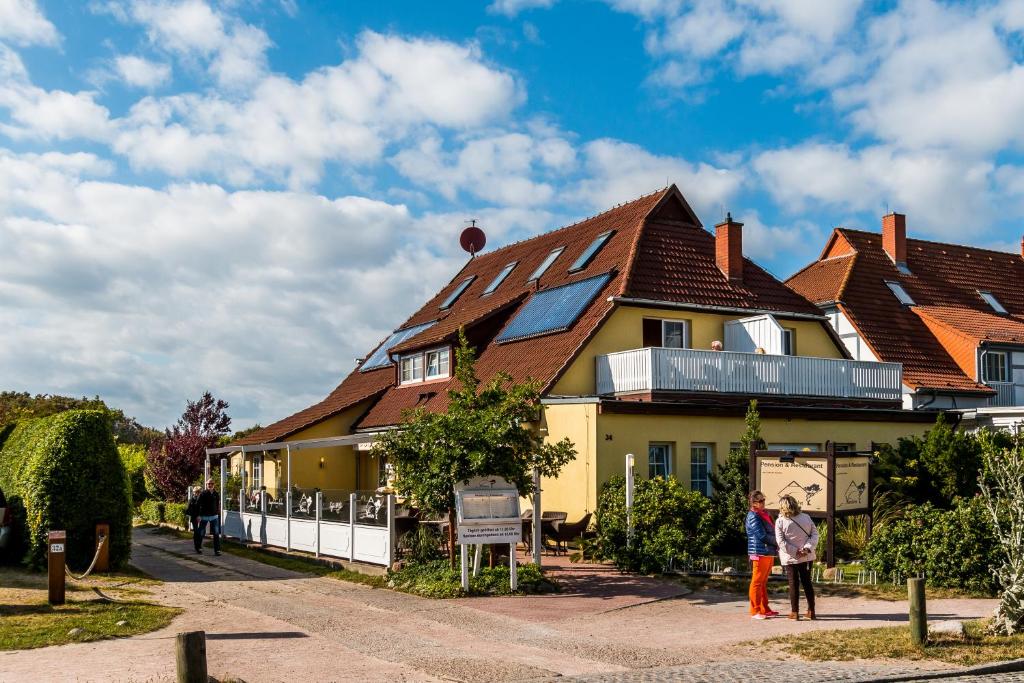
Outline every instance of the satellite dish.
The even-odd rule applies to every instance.
[[[460,244],[463,249],[473,255],[483,249],[486,243],[486,236],[482,229],[475,225],[474,219],[471,226],[464,229],[460,237]]]

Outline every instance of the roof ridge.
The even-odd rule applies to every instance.
[[[964,249],[975,251],[980,251],[1007,256],[1022,256],[1017,253],[982,247],[931,240],[908,236],[907,241],[919,242],[927,244]],[[883,233],[856,228],[842,227],[836,227],[835,230],[860,233],[862,234],[881,237]]]
[[[616,205],[610,208],[593,215],[584,217],[577,220],[554,229],[550,230],[506,244],[488,253],[479,255],[482,257],[495,255],[505,250],[539,238],[549,236],[599,218],[605,215],[650,198],[651,196],[664,192],[672,186],[666,186],[647,193],[628,201]]]

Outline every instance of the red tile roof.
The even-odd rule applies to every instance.
[[[531,377],[548,391],[615,306],[610,297],[649,299],[676,303],[819,315],[821,311],[751,262],[745,261],[743,283],[730,283],[716,266],[714,237],[704,229],[678,190],[674,186],[642,197],[575,224],[474,257],[439,292],[403,324],[403,328],[436,320],[436,324],[394,348],[392,352],[423,348],[455,338],[459,328],[485,330],[477,364],[478,375],[485,381],[503,371],[519,382]],[[365,373],[356,370],[324,401],[246,438],[247,443],[276,440],[372,396],[380,396],[357,426],[364,429],[399,423],[405,410],[416,407],[442,411],[448,404],[447,393],[455,379],[394,387],[394,366]],[[533,292],[579,281],[604,273],[614,275],[574,324],[566,331],[500,344],[490,341]],[[615,232],[583,270],[571,274],[567,269],[597,236],[610,229]],[[566,248],[535,284],[526,280],[554,248]],[[477,277],[448,310],[442,311],[439,304],[470,274]],[[518,264],[494,293],[484,296],[483,289],[511,261]]]
[[[973,363],[967,363],[964,348],[938,329],[954,329],[973,340],[1011,341],[1023,330],[1020,326],[1024,310],[1024,259],[1019,255],[965,246],[907,239],[907,265],[911,274],[901,273],[883,249],[881,234],[837,227],[819,259],[790,278],[786,284],[820,305],[836,302],[880,361],[902,362],[904,382],[912,388],[991,394],[992,390],[974,380]],[[991,291],[1011,315],[999,317],[978,294],[978,290]],[[886,285],[886,281],[899,282],[917,306],[902,306]]]

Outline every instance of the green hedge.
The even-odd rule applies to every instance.
[[[996,555],[998,546],[988,515],[981,500],[957,498],[952,510],[937,509],[929,503],[907,507],[902,518],[889,521],[874,532],[867,548],[866,564],[888,581],[895,571],[904,578],[924,574],[929,585],[970,590],[992,594],[996,587],[991,568],[998,564]]]
[[[131,512],[127,478],[114,441],[108,416],[100,411],[74,410],[47,417],[19,422],[6,439],[0,452],[0,485],[13,503],[12,507],[25,511],[24,520],[15,531],[26,544],[25,562],[31,567],[42,567],[46,564],[47,533],[51,530],[67,530],[66,552],[69,567],[80,570],[90,563],[95,553],[95,525],[99,522],[110,523],[109,555],[112,567],[119,568],[130,556]]]
[[[167,523],[187,528],[187,519],[185,513],[187,505],[183,503],[176,503],[147,499],[139,507],[139,514],[146,521],[154,524]]]
[[[140,444],[118,444],[117,449],[129,481],[133,507],[137,506],[150,497],[146,488],[144,473],[146,465],[146,447]]]

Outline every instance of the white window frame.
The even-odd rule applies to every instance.
[[[527,282],[532,282],[538,280],[553,264],[561,255],[564,251],[566,247],[562,246],[552,250],[530,276]]]
[[[401,356],[398,363],[399,385],[415,384],[440,379],[445,379],[451,376],[451,346],[441,346]],[[439,357],[437,374],[429,374],[429,364],[430,356],[435,354]],[[406,368],[411,369],[407,376]]]
[[[712,496],[712,488],[711,475],[714,465],[714,446],[710,443],[701,443],[695,442],[690,444],[690,484],[691,490],[699,492],[708,497]],[[696,464],[694,458],[697,451],[703,451],[704,459],[704,477],[699,479],[694,477],[694,468]]]
[[[979,295],[993,310],[999,314],[1008,314],[1008,311],[990,291],[978,290],[977,291]]]
[[[796,356],[796,333],[795,329],[783,327],[782,330],[782,355],[792,356]]]
[[[652,479],[658,476],[664,476],[665,479],[672,475],[673,445],[669,442],[650,442],[648,449],[648,478]],[[664,463],[656,463],[651,459],[655,457],[654,449],[664,449]],[[655,473],[654,468],[664,468],[664,473]]]
[[[902,305],[909,306],[916,306],[916,303],[906,290],[901,283],[893,281],[886,281],[886,284],[895,297],[899,300]]]
[[[254,455],[252,462],[252,483],[251,488],[254,490],[259,490],[263,485],[264,457],[263,455]]]
[[[489,283],[487,287],[481,295],[484,296],[491,294],[505,281],[518,264],[518,260],[513,262],[506,264],[496,277]]]
[[[661,338],[662,348],[675,348],[690,349],[690,324],[689,320],[671,319],[661,319]],[[672,324],[682,325],[682,335],[681,346],[677,347],[670,347],[665,345],[667,337],[667,327]]]
[[[982,368],[983,382],[987,384],[997,383],[999,384],[1010,383],[1010,372],[1009,355],[1006,351],[996,350],[986,350],[982,356]],[[1001,367],[1003,379],[994,379],[989,376],[989,370],[988,359],[991,357],[998,357],[1002,359],[1001,363]]]

